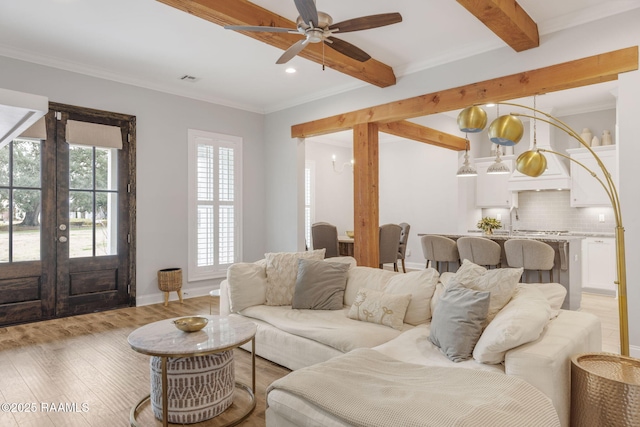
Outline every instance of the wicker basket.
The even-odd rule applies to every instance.
[[[183,281],[182,280],[182,269],[178,268],[170,268],[168,269],[159,270],[157,274],[158,278],[158,285],[160,290],[166,292],[177,291],[181,289]]]
[[[571,417],[571,426],[577,427],[600,426],[640,426],[640,360],[615,354],[601,353],[578,354],[572,358],[571,372],[572,386]]]

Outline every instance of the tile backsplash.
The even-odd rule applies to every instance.
[[[510,214],[509,209],[482,209],[482,215],[496,218],[500,214],[504,230],[508,229],[510,222],[513,221],[513,230],[549,230],[579,232],[613,233],[615,229],[615,224],[612,207],[602,207],[574,208],[570,207],[570,191],[525,191],[518,194],[517,220],[515,208]],[[604,222],[599,221],[601,215],[604,215]]]

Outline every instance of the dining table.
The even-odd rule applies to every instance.
[[[338,235],[339,256],[354,256],[354,239],[346,235]]]

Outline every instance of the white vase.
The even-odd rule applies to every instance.
[[[599,138],[597,136],[593,136],[592,140],[591,141],[591,147],[601,146],[600,142]]]
[[[612,137],[609,130],[604,130],[602,136],[601,142],[603,146],[610,145],[612,145],[613,144]]]
[[[593,135],[589,128],[583,128],[581,135],[580,135],[584,142],[588,145],[591,143],[593,136]]]

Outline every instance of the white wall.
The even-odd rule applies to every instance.
[[[265,251],[265,221],[262,214],[265,210],[263,133],[264,129],[264,116],[176,96],[7,58],[0,56],[0,87],[49,97],[50,101],[133,115],[137,117],[137,270],[137,303],[142,304],[162,301],[162,294],[157,287],[157,270],[174,266],[187,269],[187,129],[192,128],[243,137],[243,176],[244,192],[243,245],[244,259],[251,261],[262,258]],[[186,283],[182,290],[191,296],[207,292],[217,285],[218,280]]]
[[[305,143],[305,157],[307,161],[313,161],[315,165],[315,183],[314,187],[315,195],[314,206],[315,214],[313,222],[327,222],[336,226],[340,235],[344,235],[346,230],[353,230],[353,170],[351,166],[344,166],[345,163],[350,163],[352,156],[352,151],[351,147],[338,146],[321,142],[316,139],[307,139]],[[336,155],[336,169],[343,172],[337,173],[333,170],[332,155]]]
[[[507,47],[399,78],[395,86],[384,89],[369,86],[286,110],[269,114],[266,119],[266,142],[270,148],[267,175],[268,208],[267,221],[267,245],[270,250],[292,250],[300,247],[301,229],[295,229],[301,212],[301,201],[285,195],[296,193],[300,165],[294,166],[297,147],[290,139],[290,127],[296,124],[423,94],[551,65],[640,44],[640,11],[633,11],[597,22],[598,28],[607,28],[607,31],[593,31],[594,24],[583,25],[542,37],[540,47],[523,52],[517,53]],[[635,162],[640,156],[640,147],[637,143],[637,119],[640,115],[640,87],[639,78],[636,72],[622,75],[619,80],[619,113],[620,167],[621,193],[627,226],[628,259],[637,258],[640,254],[640,199],[632,186],[637,179]],[[630,323],[631,343],[636,345],[640,356],[640,288],[633,286],[629,293],[631,318]],[[452,207],[448,221],[451,227],[468,220]],[[628,277],[639,277],[640,265],[631,263],[627,267]],[[466,195],[460,195],[462,201]]]

